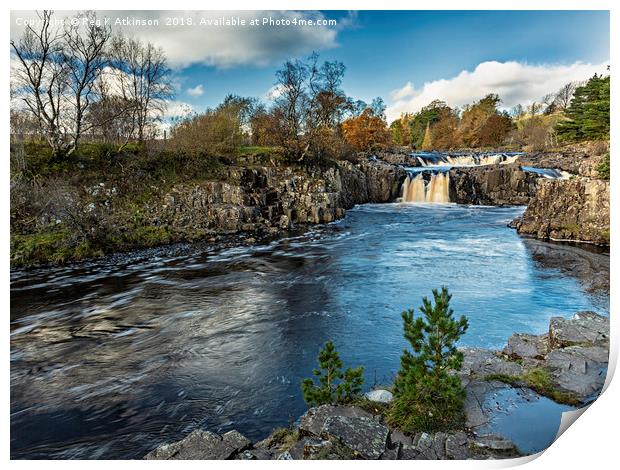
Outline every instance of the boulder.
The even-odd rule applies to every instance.
[[[483,436],[479,436],[473,441],[473,445],[478,449],[494,453],[518,455],[518,452],[514,443],[500,436],[492,435],[485,435]]]
[[[512,335],[508,340],[507,346],[503,349],[503,353],[514,359],[542,359],[549,349],[548,336],[546,335],[539,335],[521,334],[517,333]]]
[[[203,430],[195,430],[183,439],[177,442],[169,444],[164,444],[151,452],[143,458],[147,460],[223,460],[232,458],[238,453],[248,449],[251,445],[251,441],[236,431],[230,431],[221,436],[215,433]]]
[[[266,449],[260,448],[255,448],[246,450],[237,454],[235,457],[236,460],[269,460],[273,459],[273,453]]]
[[[413,445],[419,454],[417,458],[427,460],[443,460],[446,458],[445,447],[445,443],[447,436],[445,433],[439,432],[434,434],[422,433],[417,434],[413,439]]]
[[[372,418],[364,417],[332,416],[327,419],[323,427],[322,436],[328,439],[332,438],[336,439],[356,455],[364,459],[373,460],[379,459],[386,450],[388,442],[389,429]]]
[[[352,406],[323,405],[309,409],[301,418],[299,428],[300,435],[320,437],[325,424],[329,418],[337,416],[348,417],[365,417],[369,418],[373,417],[370,413],[358,407]]]
[[[551,318],[549,328],[549,341],[551,348],[563,348],[569,346],[579,345],[590,346],[596,345],[605,347],[609,347],[609,318],[599,315],[594,312],[586,311],[578,312],[570,319],[566,319],[562,317],[555,317]]]
[[[473,438],[464,432],[448,433],[437,432],[439,433],[419,433],[414,436],[411,443],[403,445],[401,451],[401,460],[464,460],[472,457],[470,449],[472,444]]]
[[[572,346],[551,351],[546,358],[546,365],[551,371],[554,386],[560,390],[568,393],[583,402],[587,401],[600,393],[606,378],[608,358],[608,349],[597,346],[590,347]]]
[[[523,367],[519,364],[515,362],[506,360],[494,351],[480,348],[458,348],[464,355],[462,367],[458,374],[461,376],[471,376],[483,378],[491,374],[514,375],[521,375],[523,372]]]
[[[447,435],[445,442],[445,454],[447,459],[454,460],[465,460],[471,457],[470,446],[470,441],[468,436],[463,432],[456,432],[458,433]]]
[[[378,390],[373,390],[368,392],[364,395],[367,400],[374,402],[384,404],[390,404],[393,400],[393,395],[390,391],[381,389],[376,389]]]
[[[387,447],[384,452],[380,458],[380,460],[399,460],[401,455],[401,450],[402,446],[399,442],[398,444],[394,445],[391,447]]]

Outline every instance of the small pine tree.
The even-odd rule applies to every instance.
[[[359,367],[354,369],[348,367],[343,374],[342,369],[343,365],[338,353],[333,342],[328,341],[319,353],[318,360],[320,369],[314,369],[313,373],[318,379],[318,386],[312,378],[304,379],[301,384],[304,400],[308,405],[315,406],[326,404],[345,403],[350,401],[361,392],[363,381],[363,367]]]
[[[432,290],[434,305],[425,296],[421,310],[425,317],[414,318],[413,309],[402,313],[405,337],[411,345],[413,352],[404,349],[401,359],[401,367],[394,385],[395,399],[390,409],[389,422],[407,432],[412,433],[422,431],[428,432],[449,430],[461,426],[464,418],[463,405],[465,394],[458,376],[452,373],[461,369],[463,356],[456,348],[455,344],[468,328],[467,319],[463,316],[458,320],[453,319],[453,311],[449,306],[451,296],[446,288],[442,287],[441,291]]]

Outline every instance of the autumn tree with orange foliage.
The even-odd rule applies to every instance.
[[[343,134],[346,141],[349,145],[357,150],[365,151],[379,147],[384,147],[391,143],[391,134],[387,127],[385,120],[377,116],[370,108],[366,108],[359,116],[350,118],[344,121],[342,125]]]

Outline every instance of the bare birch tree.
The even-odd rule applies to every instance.
[[[171,71],[168,65],[163,50],[150,43],[144,43],[139,40],[117,36],[112,39],[111,56],[112,65],[116,75],[116,82],[119,88],[119,92],[125,101],[135,104],[132,110],[138,142],[144,142],[152,125],[161,119],[165,111],[167,102],[173,95],[173,89],[171,81]]]

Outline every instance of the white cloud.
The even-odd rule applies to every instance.
[[[399,117],[402,112],[416,112],[435,99],[443,100],[451,106],[462,106],[477,100],[490,93],[497,93],[502,100],[502,107],[509,108],[517,104],[527,105],[549,93],[555,92],[563,85],[569,82],[586,80],[596,73],[605,73],[607,63],[593,64],[578,62],[568,65],[532,65],[512,61],[506,62],[488,61],[480,63],[473,71],[464,70],[454,77],[427,82],[418,90],[409,82],[399,89],[392,91],[390,95],[392,101],[386,111],[389,123]]]
[[[204,89],[202,84],[200,84],[196,86],[187,90],[187,94],[188,94],[193,97],[197,97],[203,95],[204,93]]]
[[[181,118],[187,116],[191,114],[195,111],[192,105],[188,103],[180,101],[170,101],[166,103],[166,109],[165,114],[166,118]]]
[[[411,82],[407,82],[401,89],[393,90],[390,94],[391,100],[398,101],[414,95],[415,91],[413,86]]]
[[[159,26],[112,26],[115,29],[163,47],[171,66],[175,68],[183,68],[192,64],[204,64],[222,68],[244,65],[265,65],[278,62],[290,57],[307,54],[314,50],[318,51],[338,47],[337,36],[340,30],[353,26],[357,16],[353,13],[339,20],[337,25],[316,25],[317,21],[322,21],[328,18],[320,11],[154,11],[97,11],[98,17],[109,17],[113,25],[117,18],[132,18],[159,22]],[[25,28],[15,23],[18,18],[36,18],[36,13],[32,11],[11,11],[11,38],[17,38]],[[246,26],[215,26],[214,22],[223,18],[245,20]],[[166,26],[166,18],[184,19],[185,25],[179,26]],[[289,25],[262,25],[263,18],[289,22]],[[55,15],[60,18],[75,15],[75,11],[62,11]],[[260,26],[250,26],[250,21],[258,19]],[[311,20],[314,25],[299,25],[300,20],[305,22]],[[190,20],[193,25],[186,25]]]
[[[285,85],[279,84],[272,86],[264,95],[263,98],[266,101],[273,101],[275,100],[282,95],[285,89]]]

